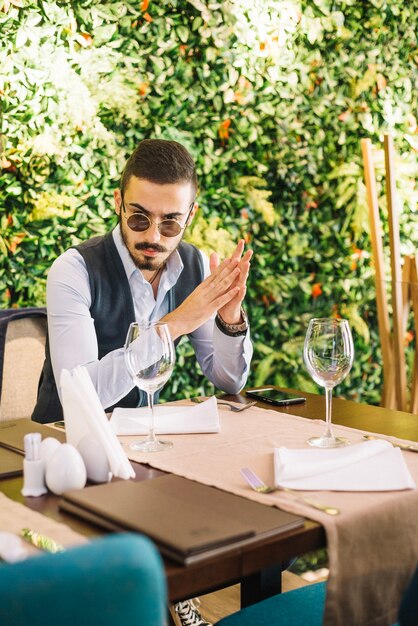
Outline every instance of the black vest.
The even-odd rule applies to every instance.
[[[102,237],[95,237],[75,247],[84,259],[88,273],[91,296],[90,312],[93,319],[98,343],[99,360],[108,353],[124,345],[128,328],[131,322],[135,321],[133,300],[125,270],[115,245],[112,232]],[[178,307],[204,278],[204,269],[200,253],[194,246],[181,242],[178,248],[184,267],[177,283],[168,293],[170,311]],[[47,423],[63,419],[63,413],[56,386],[51,363],[48,338],[47,340],[45,361],[40,381],[37,402],[31,419],[41,423]],[[116,404],[122,407],[135,407],[144,403],[136,386],[130,393]],[[109,411],[114,407],[104,407]]]

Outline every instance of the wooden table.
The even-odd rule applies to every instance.
[[[304,527],[290,532],[237,549],[226,555],[217,556],[186,567],[166,559],[165,564],[170,598],[173,602],[203,594],[238,582],[242,582],[243,606],[279,591],[280,586],[279,565],[294,557],[325,546],[326,542],[324,529],[317,523],[307,520]],[[418,416],[410,414],[362,404],[336,398],[333,404],[333,423],[417,441],[418,441]],[[29,507],[66,524],[78,532],[90,536],[102,534],[103,531],[58,510],[59,499],[51,494],[38,498],[23,498],[20,493],[22,478],[0,480],[0,490],[13,499],[24,503]],[[312,419],[324,419],[325,409],[325,397],[307,393],[302,393],[307,399],[306,403],[287,407],[277,407],[278,411]],[[137,480],[151,479],[161,474],[158,470],[134,463]],[[225,396],[239,402],[246,402],[244,396]],[[263,403],[258,403],[259,407],[269,409],[275,408]]]

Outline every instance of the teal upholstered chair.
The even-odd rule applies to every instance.
[[[17,563],[0,565],[0,624],[8,626],[164,626],[167,615],[167,593],[163,567],[158,551],[146,537],[130,534],[121,534],[108,536],[58,554],[42,554]]]
[[[275,596],[241,610],[217,622],[216,626],[271,626],[275,624],[282,626],[322,626],[326,591],[326,583],[317,583]],[[404,595],[399,614],[399,623],[392,626],[417,626],[418,622],[418,567]]]
[[[275,624],[282,626],[322,626],[326,591],[326,583],[318,583],[280,594],[245,608],[217,622],[216,626],[271,626]]]

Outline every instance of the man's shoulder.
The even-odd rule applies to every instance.
[[[209,265],[209,260],[206,254],[199,248],[193,244],[186,242],[182,241],[179,247],[179,252],[184,266],[198,269],[202,280],[210,274]]]
[[[183,241],[179,244],[178,249],[184,265],[192,263],[199,267],[203,267],[203,255],[202,251],[193,244]]]
[[[192,259],[200,262],[202,258],[203,254],[200,249],[199,249],[193,244],[186,242],[182,241],[178,246],[178,250],[183,261]]]
[[[98,246],[102,245],[107,235],[99,235],[101,236],[96,236],[89,239],[76,245],[75,245],[71,247],[75,249],[81,251],[93,248],[97,248]]]
[[[73,245],[57,257],[51,266],[49,273],[60,272],[66,268],[75,270],[86,267],[84,251],[96,248],[103,240],[105,236],[96,236],[83,242]]]
[[[80,253],[74,248],[69,248],[54,260],[48,272],[48,280],[56,279],[61,280],[65,277],[67,278],[73,276],[79,278],[86,275],[86,269],[84,260]]]
[[[115,264],[119,266],[121,263],[120,255],[119,253],[113,237],[113,230],[104,235],[94,237],[74,247],[84,260],[89,272],[95,269],[102,272],[105,265],[109,264],[113,267]]]
[[[50,281],[55,277],[59,279],[63,277],[70,278],[77,281],[81,276],[84,280],[87,276],[86,258],[96,250],[100,249],[99,246],[106,236],[95,236],[85,241],[70,247],[58,257],[55,260],[51,266],[48,275]]]

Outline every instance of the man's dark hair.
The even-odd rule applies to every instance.
[[[123,195],[132,176],[158,184],[192,183],[193,192],[195,195],[197,188],[197,180],[195,163],[188,151],[179,142],[157,139],[149,139],[141,141],[126,163],[121,180],[121,191]]]

